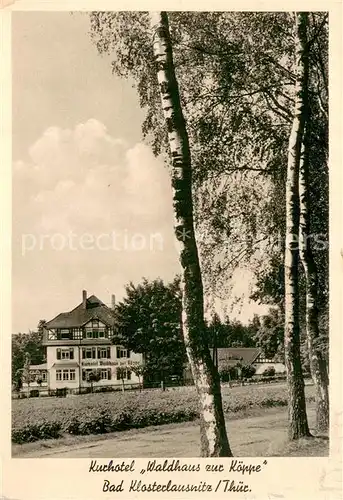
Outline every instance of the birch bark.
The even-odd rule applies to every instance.
[[[295,73],[296,77],[293,122],[289,139],[286,190],[286,238],[284,264],[285,274],[285,335],[284,339],[285,351],[285,362],[287,375],[288,391],[289,433],[290,440],[310,435],[307,418],[303,375],[301,366],[300,347],[298,270],[299,258],[299,188],[298,184],[301,149],[307,110],[307,87],[308,83],[307,44],[306,34],[308,14],[300,12],[295,15],[296,22],[295,45]]]
[[[205,336],[205,329],[203,303],[203,287],[193,220],[192,187],[191,159],[189,141],[180,101],[179,90],[173,60],[172,45],[169,31],[168,16],[166,12],[154,12],[149,16],[153,35],[153,47],[158,81],[164,117],[168,133],[168,140],[172,171],[172,183],[174,214],[174,229],[176,238],[179,244],[179,258],[182,270],[182,303],[183,307],[182,320],[184,341],[200,403],[201,457],[232,456],[227,436],[222,404],[219,375],[213,363]]]

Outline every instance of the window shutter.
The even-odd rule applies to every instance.
[[[94,346],[92,349],[92,359],[96,359],[96,349]]]
[[[111,380],[112,372],[111,374],[111,370],[109,367],[108,372],[108,380]]]
[[[72,348],[70,348],[70,359],[74,359],[74,349]]]
[[[116,357],[119,358],[120,358],[120,351],[119,347],[116,347]]]
[[[97,350],[97,358],[100,359],[101,357],[101,350],[99,347]]]
[[[117,368],[116,371],[116,379],[119,380],[120,380],[120,368]]]
[[[109,347],[107,347],[107,358],[110,359],[111,357],[111,348]]]
[[[86,358],[85,349],[86,348],[82,348],[82,359],[85,359]]]
[[[57,349],[57,354],[56,352],[57,356],[56,355],[58,361],[59,360],[61,359],[61,349]]]
[[[130,358],[130,350],[127,350],[127,358]]]

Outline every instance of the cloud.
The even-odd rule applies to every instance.
[[[119,138],[113,138],[108,134],[105,126],[94,118],[85,123],[79,124],[72,130],[50,127],[30,148],[31,163],[18,162],[14,168],[14,192],[15,212],[23,214],[22,222],[28,223],[33,231],[57,230],[81,230],[100,231],[105,229],[130,228],[144,229],[165,223],[165,218],[171,215],[171,193],[169,177],[164,165],[153,156],[149,148],[141,142],[130,148]]]
[[[110,137],[104,124],[94,119],[75,126],[73,130],[50,126],[29,149],[30,162],[15,162],[13,169],[13,289],[21,310],[28,309],[26,296],[30,295],[31,307],[37,317],[50,315],[73,306],[81,285],[94,294],[96,289],[101,296],[108,289],[120,296],[124,284],[130,280],[139,281],[142,276],[170,278],[178,271],[177,257],[173,241],[172,199],[169,175],[162,161],[155,158],[148,147],[142,143],[130,147],[120,138]],[[39,313],[32,305],[35,296],[45,302],[45,313]],[[87,235],[93,236],[93,247],[81,248],[79,240]],[[162,235],[163,243],[160,248],[157,244],[151,249],[150,240],[155,233]],[[59,289],[60,311],[48,301]],[[105,251],[103,247],[110,244],[110,236],[116,233],[116,249],[109,248]],[[23,254],[23,237],[29,249]],[[70,247],[70,238],[73,233],[73,248]],[[135,244],[143,248],[132,248],[133,239]],[[61,303],[68,298],[69,304]]]

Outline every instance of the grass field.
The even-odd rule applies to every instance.
[[[63,398],[35,398],[12,401],[12,441],[18,443],[31,442],[40,439],[58,438],[64,434],[78,435],[99,434],[157,425],[190,421],[198,418],[198,409],[196,392],[192,386],[181,390],[168,390],[164,392],[157,390],[139,392],[115,393],[101,393]],[[259,408],[283,407],[287,405],[286,385],[280,383],[261,386],[227,387],[222,388],[223,405],[224,411],[227,415]],[[306,386],[306,393],[307,401],[314,401],[313,386]]]

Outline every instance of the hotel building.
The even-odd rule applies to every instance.
[[[35,389],[39,386],[41,390],[53,391],[60,388],[65,388],[72,393],[77,393],[91,387],[120,386],[124,385],[129,388],[139,385],[141,379],[133,372],[134,365],[141,365],[143,361],[141,354],[137,354],[118,345],[113,345],[112,340],[116,320],[115,311],[114,296],[112,296],[112,307],[108,307],[94,295],[87,297],[87,292],[83,290],[81,303],[71,311],[61,313],[45,324],[43,339],[43,345],[46,349],[46,362],[42,365],[32,365],[30,369],[32,376],[29,389]],[[100,380],[94,381],[94,373]]]

